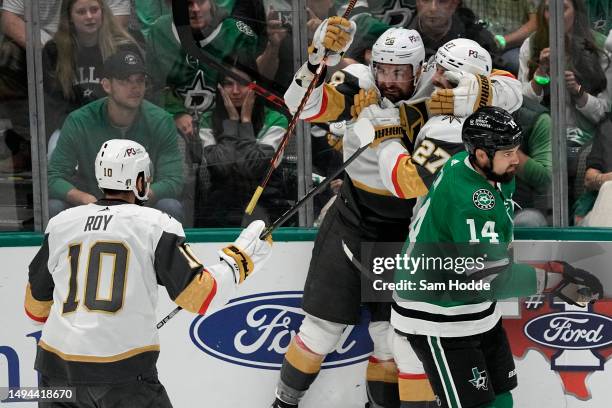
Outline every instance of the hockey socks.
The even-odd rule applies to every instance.
[[[380,360],[374,357],[370,357],[369,360],[366,374],[367,384],[367,395],[371,408],[399,408],[400,406],[398,387],[398,370],[394,360]]]
[[[280,375],[280,379],[276,391],[276,401],[273,407],[287,408],[298,405],[299,401],[316,378],[320,370],[321,364],[325,356],[312,352],[302,341],[297,334],[292,340],[285,355]]]
[[[399,393],[401,402],[401,408],[431,408],[438,407],[438,403],[426,374],[422,373],[417,374],[405,373],[400,372],[398,376]]]
[[[513,398],[511,393],[512,392],[508,391],[500,394],[497,394],[495,400],[488,404],[481,407],[482,408],[513,408]]]

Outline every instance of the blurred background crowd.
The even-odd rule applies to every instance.
[[[313,32],[325,18],[343,13],[347,0],[175,0],[174,9],[171,0],[27,0],[0,0],[0,231],[34,230],[36,219],[44,219],[34,204],[40,194],[50,217],[71,206],[94,202],[100,195],[93,172],[93,160],[103,140],[126,137],[145,145],[153,161],[152,199],[146,204],[171,213],[187,227],[238,227],[251,221],[243,211],[265,172],[291,118],[281,99],[297,68],[303,63]],[[492,54],[494,67],[512,72],[523,84],[524,105],[515,115],[525,134],[517,180],[517,226],[551,226],[553,196],[551,186],[553,170],[550,108],[555,105],[547,79],[551,64],[548,0],[358,0],[350,17],[358,26],[356,38],[338,69],[352,62],[368,64],[373,43],[388,27],[399,26],[418,30],[424,41],[427,59],[449,40],[462,37],[475,40]],[[569,225],[589,225],[589,214],[601,190],[612,184],[612,149],[611,96],[612,2],[608,0],[564,0],[567,174]],[[342,141],[333,125],[305,126],[291,140],[252,217],[271,222],[294,204],[305,189],[331,175],[342,163]],[[325,192],[316,197],[308,215],[296,216],[285,226],[316,224],[322,209],[339,190],[343,180],[340,175]],[[39,24],[33,27],[30,16],[37,12]],[[258,88],[277,98],[262,96]]]

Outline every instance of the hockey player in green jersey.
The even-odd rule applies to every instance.
[[[431,259],[433,255],[443,259],[469,256],[485,260],[471,267],[445,269],[439,266],[428,269],[421,267],[409,272],[405,269],[396,270],[396,283],[405,280],[416,282],[425,281],[447,283],[446,290],[432,291],[396,291],[390,323],[398,333],[406,337],[422,363],[442,407],[489,407],[506,408],[512,406],[511,390],[517,386],[514,363],[495,300],[538,293],[552,292],[567,302],[575,304],[603,296],[603,288],[598,278],[559,260],[536,266],[513,263],[507,249],[513,238],[512,226],[514,177],[519,162],[517,152],[522,140],[521,130],[508,112],[496,107],[485,107],[466,118],[462,131],[462,138],[467,151],[451,157],[433,184],[424,203],[412,221],[406,253],[412,257],[421,257],[424,252]],[[452,279],[464,283],[489,284],[490,290],[474,291],[449,290]]]

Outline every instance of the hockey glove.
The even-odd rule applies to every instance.
[[[470,73],[446,71],[444,75],[450,82],[457,85],[454,89],[436,89],[426,104],[430,115],[451,115],[459,117],[464,117],[469,115],[481,107],[492,105],[492,93],[491,82],[488,77],[481,75],[475,75]]]
[[[265,222],[258,220],[253,222],[245,229],[244,229],[234,243],[224,248],[218,252],[220,258],[229,265],[234,274],[234,279],[236,283],[242,283],[246,278],[262,268],[269,257],[272,245],[272,241],[270,235],[265,241],[258,238],[265,228]]]
[[[354,103],[351,109],[351,115],[353,119],[357,118],[365,107],[378,103],[379,97],[377,92],[375,88],[371,88],[367,90],[361,88],[358,93],[354,95]]]
[[[599,279],[590,273],[582,269],[576,268],[564,261],[551,261],[539,266],[544,270],[545,275],[543,275],[544,281],[542,286],[545,292],[551,292],[554,296],[558,297],[567,303],[577,306],[584,307],[586,303],[593,302],[603,297],[603,287]],[[537,280],[541,281],[541,277]]]
[[[342,121],[340,122],[334,122],[329,124],[329,131],[326,135],[328,145],[338,152],[343,152],[343,138],[346,128],[346,121]]]
[[[325,65],[332,66],[337,65],[340,61],[344,52],[346,52],[352,43],[356,30],[356,24],[353,22],[338,16],[334,16],[326,19],[319,25],[314,34],[312,43],[309,49],[309,63],[312,65],[319,65],[323,60],[326,51],[329,51]]]
[[[404,134],[404,130],[400,123],[399,109],[394,107],[382,108],[377,104],[372,104],[362,109],[359,118],[365,118],[369,119],[374,127],[375,131],[374,141],[371,143],[370,147],[374,148],[384,141],[390,139],[401,139]]]

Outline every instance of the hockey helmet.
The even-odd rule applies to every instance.
[[[465,72],[477,75],[490,75],[492,68],[492,60],[489,52],[473,40],[462,38],[449,41],[438,49],[435,58],[435,62],[447,70],[455,72]]]
[[[387,30],[377,39],[372,48],[370,67],[376,81],[378,81],[377,68],[377,64],[406,65],[411,65],[413,75],[412,80],[413,86],[412,93],[416,90],[420,76],[420,70],[423,65],[425,57],[425,48],[420,34],[416,30],[394,27]]]
[[[522,139],[522,131],[520,127],[509,113],[503,109],[498,107],[484,107],[479,109],[468,117],[465,121],[462,128],[462,139],[465,146],[470,155],[474,155],[476,149],[483,149],[486,153],[491,161],[496,151],[503,150],[508,150],[521,145]]]
[[[394,27],[387,30],[377,39],[372,48],[371,61],[374,63],[394,64],[398,65],[405,64],[411,64],[415,72],[421,66],[425,58],[425,49],[420,35],[416,30]]]
[[[132,191],[138,200],[145,201],[148,199],[151,161],[148,154],[143,146],[136,142],[130,140],[120,139],[113,139],[103,143],[96,157],[95,166],[95,175],[100,189],[107,189],[123,191]],[[144,190],[138,190],[136,181],[138,177],[144,177],[145,186]]]

